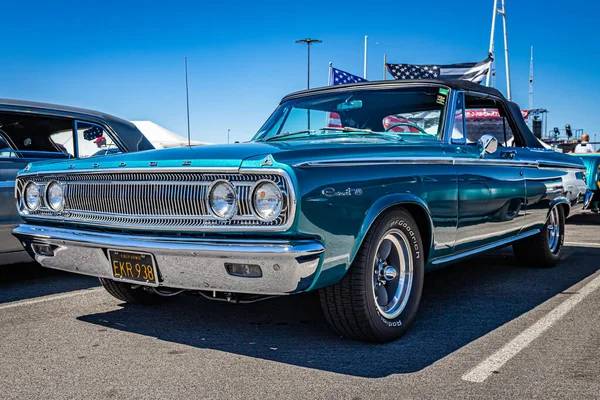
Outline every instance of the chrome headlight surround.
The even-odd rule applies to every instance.
[[[62,185],[57,181],[52,181],[47,184],[45,192],[45,201],[47,205],[52,211],[59,212],[63,210],[65,205],[64,192]],[[53,191],[53,193],[50,192]]]
[[[237,192],[234,187],[229,181],[222,179],[213,182],[209,187],[207,191],[206,205],[209,211],[212,216],[219,220],[228,220],[232,218],[236,214],[237,210],[237,203],[238,199]],[[221,188],[228,191],[232,198],[231,202],[226,210],[216,210],[214,202],[216,200],[214,196],[216,190]]]
[[[22,203],[25,210],[30,212],[38,210],[42,204],[42,199],[43,195],[38,184],[32,181],[28,181],[25,185],[23,191]],[[35,204],[31,204],[28,200],[28,193],[30,189],[37,191],[37,201]]]
[[[251,192],[251,203],[253,212],[256,217],[265,222],[270,222],[276,219],[280,216],[283,209],[283,195],[279,186],[274,181],[264,179],[256,182],[253,186]],[[272,204],[274,207],[270,209],[270,216],[263,211],[259,211],[259,208],[257,204],[257,191],[265,186],[269,186],[269,189],[272,190],[271,195],[275,197],[276,202]],[[264,190],[259,196],[263,198],[268,195]]]

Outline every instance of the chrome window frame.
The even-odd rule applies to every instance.
[[[119,136],[104,119],[89,115],[75,112],[63,111],[44,108],[36,108],[24,106],[0,105],[0,111],[9,112],[41,115],[46,116],[68,118],[72,119],[73,121],[78,120],[83,122],[94,123],[104,128],[112,139],[118,145],[122,152],[130,152],[131,150],[120,140]],[[76,129],[74,125],[72,129]],[[127,151],[123,151],[124,148]]]
[[[437,129],[441,131],[441,135],[431,142],[444,143],[449,119],[448,113],[453,104],[453,92],[457,91],[442,83],[432,83],[410,82],[397,81],[397,84],[375,84],[362,86],[344,85],[319,88],[323,90],[316,89],[306,92],[299,92],[285,96],[251,140],[253,142],[262,142],[267,132],[264,132],[261,136],[256,136],[261,132],[268,121],[285,102],[315,96],[332,93],[330,94],[342,93],[350,91],[390,91],[407,88],[414,89],[414,87],[423,87],[444,88],[449,92],[445,103],[441,111],[440,122]],[[287,115],[281,116],[284,121],[278,129],[280,132],[289,114],[289,109]]]
[[[445,143],[456,145],[467,145],[466,140],[466,101],[465,96],[470,95],[481,98],[494,100],[504,107],[507,112],[507,116],[505,117],[513,134],[513,137],[519,136],[519,140],[523,142],[520,130],[513,119],[509,108],[507,111],[506,103],[500,97],[490,94],[474,91],[454,90],[455,94],[461,93],[463,96],[463,131],[464,143],[453,142],[451,139],[451,134],[449,139],[445,140]],[[509,147],[505,146],[503,148],[507,149],[514,148],[518,149],[527,148],[526,146],[513,146]],[[456,101],[454,97],[452,105],[452,113],[455,114],[456,105]],[[453,120],[451,126],[449,123],[449,129],[453,128]],[[451,133],[451,130],[447,131]]]
[[[81,159],[79,152],[79,143],[78,132],[79,134],[78,125],[79,123],[91,125],[99,127],[103,129],[103,130],[113,142],[121,152],[116,154],[124,154],[123,148],[115,139],[106,125],[104,125],[94,122],[87,121],[84,119],[73,119],[73,129],[74,145],[75,149],[74,150],[76,159]],[[91,156],[83,157],[84,158],[98,157],[93,155],[89,155]]]
[[[454,93],[451,99],[452,102],[448,112],[448,125],[447,123],[448,140],[444,141],[445,143],[457,145],[466,145],[466,125],[465,110],[464,91],[453,90]],[[463,100],[462,105],[462,123],[463,127],[462,132],[462,139],[458,140],[454,140],[452,137],[452,133],[454,128],[457,108],[457,103],[460,98]]]

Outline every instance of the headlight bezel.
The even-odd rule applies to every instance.
[[[252,211],[253,215],[261,221],[264,222],[271,222],[279,218],[284,210],[284,198],[283,193],[281,189],[277,183],[271,180],[267,179],[261,179],[254,183],[251,189],[249,198]],[[276,214],[270,217],[264,217],[257,209],[255,202],[255,194],[259,187],[264,184],[268,184],[273,186],[276,190],[278,195],[279,201],[279,208]]]
[[[65,203],[64,190],[63,185],[58,181],[54,180],[47,183],[44,192],[44,200],[46,205],[51,211],[56,212],[60,212],[64,210]],[[50,199],[49,191],[54,184],[60,188],[61,196],[61,200],[60,207],[56,208],[52,206]]]
[[[207,189],[205,202],[208,210],[211,215],[216,219],[222,221],[226,221],[230,220],[237,214],[238,204],[238,194],[236,189],[234,185],[229,181],[225,179],[218,179],[211,183]],[[230,212],[222,216],[217,213],[214,209],[212,203],[212,194],[216,187],[222,184],[227,185],[231,190],[234,196],[232,207]]]
[[[43,192],[40,188],[40,185],[36,182],[30,180],[26,182],[23,188],[22,201],[23,208],[29,212],[33,212],[39,210],[42,205],[43,197]],[[28,194],[27,196],[27,191],[31,184],[37,189],[38,193],[38,201],[36,207],[30,207],[30,206],[27,200]]]

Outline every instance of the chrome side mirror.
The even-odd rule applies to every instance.
[[[489,154],[496,152],[498,145],[498,140],[492,135],[487,134],[480,137],[478,141],[478,148],[480,152],[480,157],[483,158],[486,153]]]

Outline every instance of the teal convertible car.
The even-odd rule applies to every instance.
[[[600,153],[589,153],[585,154],[576,154],[575,156],[581,157],[582,160],[587,169],[586,174],[588,189],[594,194],[592,198],[591,203],[588,207],[591,211],[596,213],[600,211]]]
[[[48,164],[32,164],[19,174],[16,184],[16,202],[24,222],[12,232],[42,266],[99,277],[107,291],[124,302],[150,304],[189,289],[210,298],[238,302],[250,302],[273,296],[318,290],[326,319],[339,334],[352,339],[380,342],[396,339],[408,329],[417,313],[426,271],[491,249],[512,244],[518,260],[529,266],[548,267],[557,264],[562,256],[566,216],[582,209],[589,197],[584,179],[585,167],[580,159],[544,149],[527,128],[516,104],[510,103],[497,90],[462,81],[389,81],[330,87],[295,93],[286,97],[249,143],[159,150]],[[495,114],[501,118],[474,120],[466,117],[474,111],[479,115]]]

